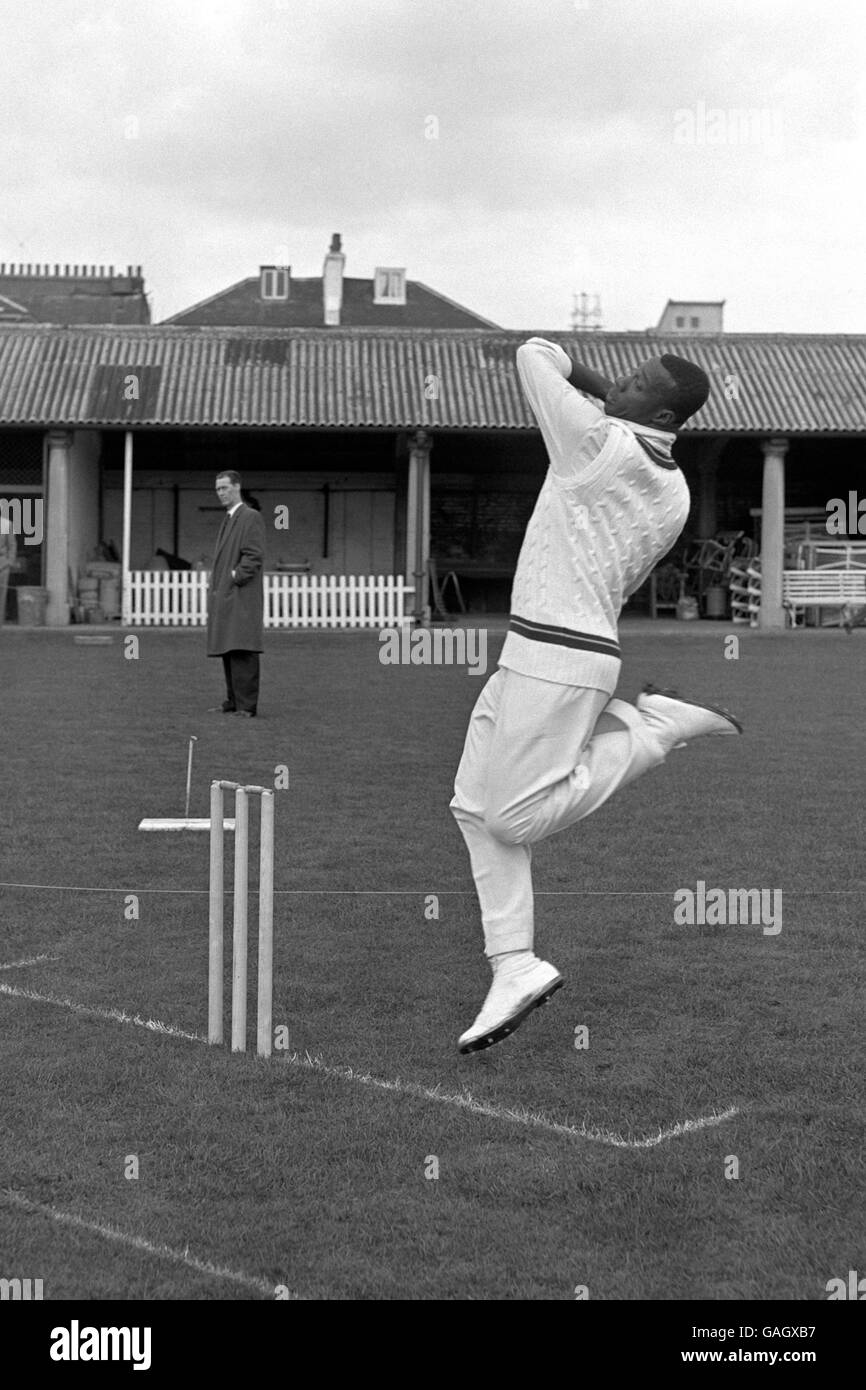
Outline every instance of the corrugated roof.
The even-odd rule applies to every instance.
[[[224,427],[527,429],[535,425],[518,383],[514,351],[531,333],[485,330],[256,330],[157,326],[134,328],[0,325],[0,424],[53,426]],[[665,351],[689,357],[707,370],[714,385],[710,401],[688,425],[688,433],[866,433],[866,335],[658,335],[654,333],[545,333],[572,355],[612,378]]]

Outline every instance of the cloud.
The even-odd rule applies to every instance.
[[[95,3],[44,0],[28,9],[0,0],[5,39],[0,64],[2,259],[140,261],[166,315],[254,271],[288,242],[296,274],[317,274],[331,230],[344,234],[349,273],[369,274],[377,262],[405,263],[412,274],[505,324],[566,324],[573,290],[601,292],[609,326],[645,326],[686,281],[694,294],[728,298],[729,326],[862,327],[866,305],[853,229],[863,209],[852,160],[863,154],[863,94],[855,48],[862,9],[852,0],[834,6],[832,23],[817,24],[812,0],[668,0],[655,6],[636,0],[364,0],[201,0]],[[689,118],[705,137],[683,145],[677,134]],[[727,139],[706,139],[711,112]],[[797,291],[809,281],[809,305]]]

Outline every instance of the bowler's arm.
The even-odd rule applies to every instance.
[[[569,384],[576,389],[604,400],[615,383],[583,364],[572,360],[572,369],[568,379]]]
[[[572,361],[557,343],[534,337],[517,349],[516,358],[519,378],[543,437],[554,473],[564,478],[575,480],[588,469],[592,469],[606,441],[610,421],[598,404],[587,399],[582,392],[603,398],[613,385],[599,374]]]

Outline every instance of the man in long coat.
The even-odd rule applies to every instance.
[[[221,707],[222,712],[247,718],[256,716],[259,690],[259,655],[263,649],[263,573],[265,530],[261,514],[241,501],[241,479],[237,472],[230,470],[217,475],[215,487],[220,502],[227,510],[216,544],[208,601],[207,651],[209,657],[222,656],[226,685],[226,698]]]

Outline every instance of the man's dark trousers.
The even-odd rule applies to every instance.
[[[256,714],[259,690],[260,664],[258,651],[233,650],[222,655],[227,694],[226,703],[227,708]]]

